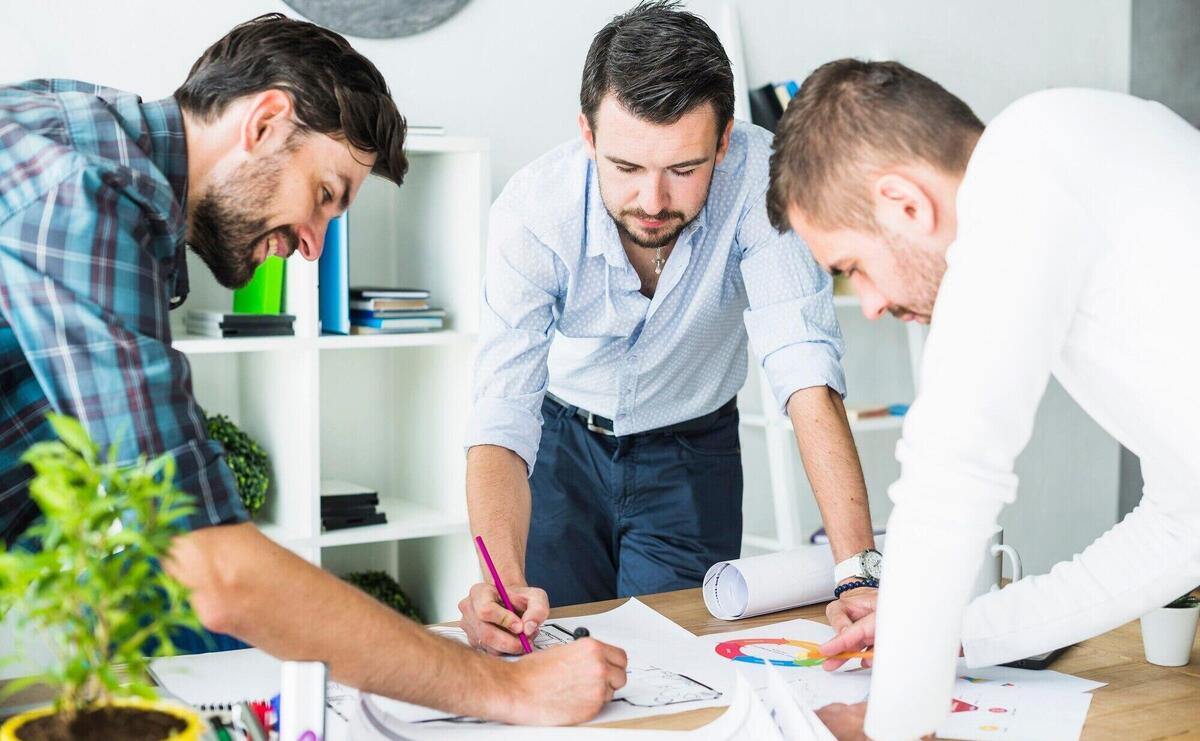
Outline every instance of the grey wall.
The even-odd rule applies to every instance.
[[[938,80],[969,103],[986,121],[1020,95],[1053,86],[1082,86],[1127,91],[1130,0],[952,0],[742,0],[733,2],[740,19],[747,82],[753,86],[789,78],[799,81],[820,63],[842,56],[900,59]],[[560,142],[577,135],[578,89],[583,60],[593,34],[614,15],[632,6],[636,0],[474,0],[445,23],[417,36],[389,40],[351,39],[352,43],[379,66],[412,124],[444,124],[451,133],[491,138],[493,187],[498,191],[516,169]],[[156,97],[166,96],[180,83],[198,54],[236,23],[265,12],[297,13],[279,0],[127,0],[99,2],[76,0],[0,1],[0,82],[40,76],[72,76]],[[687,4],[717,27],[725,4],[718,0],[693,0]]]
[[[1200,127],[1200,0],[1133,0],[1131,9],[1130,76],[1130,92],[1137,96],[1162,102],[1196,126]],[[1120,468],[1120,517],[1132,511],[1141,498],[1143,482],[1139,458],[1129,451],[1122,448]]]
[[[1131,39],[1130,92],[1141,97],[1157,100],[1167,105],[1196,126],[1200,126],[1200,0],[1132,0]]]

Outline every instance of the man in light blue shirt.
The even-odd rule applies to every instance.
[[[549,606],[699,586],[708,565],[740,555],[742,482],[736,395],[746,379],[747,335],[765,369],[781,413],[789,414],[839,562],[873,547],[865,487],[843,406],[842,337],[835,317],[829,275],[818,266],[799,237],[774,231],[765,212],[771,133],[732,119],[733,89],[730,64],[715,34],[702,20],[667,3],[648,3],[616,18],[595,37],[584,67],[580,140],[557,147],[516,174],[492,207],[473,409],[469,423],[467,488],[472,531],[483,536],[515,607],[506,611],[491,584],[478,584],[460,605],[471,642],[499,652],[520,652],[516,633],[535,633]],[[873,600],[874,588],[863,587],[846,598]]]

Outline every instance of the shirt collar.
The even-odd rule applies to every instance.
[[[591,257],[603,254],[607,262],[614,267],[621,267],[628,263],[614,220],[605,207],[601,196],[595,162],[589,159],[587,171],[588,185],[586,191],[586,225],[585,242],[586,256]]]
[[[185,130],[181,111],[176,101],[169,97],[160,100],[142,103],[141,109],[150,143],[148,154],[153,163],[168,180],[180,211],[179,230],[176,236],[176,250],[167,269],[174,274],[174,284],[170,301],[170,309],[178,308],[186,299],[189,289],[189,283],[186,258],[186,209],[188,166]]]

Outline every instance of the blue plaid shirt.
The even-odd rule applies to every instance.
[[[182,115],[173,99],[144,103],[135,95],[76,81],[36,80],[0,88],[0,540],[11,543],[39,513],[27,493],[32,471],[19,458],[32,443],[54,437],[45,415],[54,410],[79,418],[103,450],[115,443],[120,461],[170,452],[177,463],[177,486],[197,497],[192,528],[248,519],[219,444],[206,438],[204,418],[192,395],[189,362],[171,346],[168,311],[186,295],[185,210],[187,159]]]

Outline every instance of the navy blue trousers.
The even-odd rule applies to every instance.
[[[547,590],[551,606],[557,606],[700,586],[707,569],[715,562],[739,557],[741,544],[743,483],[737,412],[721,417],[708,429],[699,432],[638,434],[618,438],[588,431],[586,423],[569,408],[548,399],[543,402],[544,425],[537,460],[531,477],[532,513],[526,560],[527,583]]]

